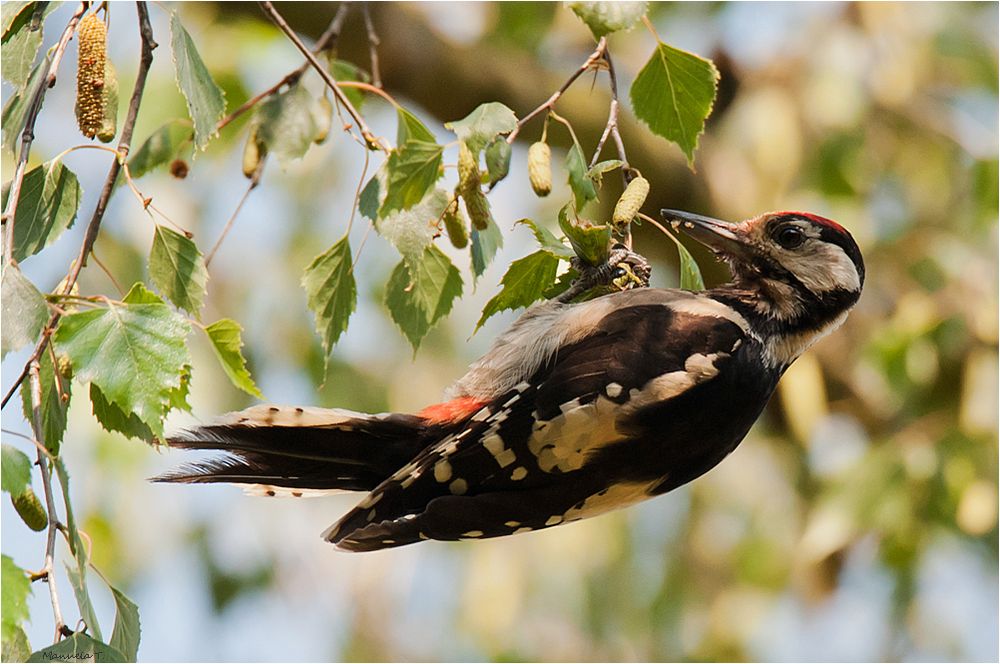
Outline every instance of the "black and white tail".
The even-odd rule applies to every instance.
[[[340,490],[368,492],[413,458],[425,446],[430,427],[423,417],[398,413],[367,414],[338,409],[267,406],[257,406],[246,410],[228,414],[215,423],[183,431],[167,439],[167,445],[175,448],[224,452],[224,456],[187,465],[152,479],[158,482],[193,483],[238,483],[253,494],[298,496]]]

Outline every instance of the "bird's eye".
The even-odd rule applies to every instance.
[[[774,237],[778,244],[785,249],[794,249],[801,245],[805,239],[805,235],[801,229],[795,226],[786,226],[778,230]]]

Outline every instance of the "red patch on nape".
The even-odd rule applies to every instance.
[[[483,407],[487,402],[479,400],[473,397],[466,396],[457,398],[449,401],[428,406],[416,414],[432,424],[446,423],[461,420],[470,416]]]
[[[780,214],[795,215],[807,219],[813,222],[830,228],[841,233],[847,233],[846,229],[836,222],[830,219],[810,213],[797,211],[788,211]]]

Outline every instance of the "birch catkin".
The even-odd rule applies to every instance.
[[[551,192],[552,184],[551,159],[551,150],[546,143],[540,141],[531,145],[528,152],[528,171],[530,183],[536,195],[542,197],[546,196]]]
[[[78,30],[79,45],[78,56],[76,113],[78,125],[83,135],[89,138],[95,137],[104,127],[104,115],[105,101],[103,92],[105,85],[107,31],[104,23],[94,12],[81,19]]]

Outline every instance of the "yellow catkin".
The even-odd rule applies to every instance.
[[[487,229],[492,216],[489,202],[487,198],[477,186],[463,193],[463,197],[465,201],[466,209],[472,224],[476,229],[482,231]]]
[[[329,98],[325,96],[321,96],[318,101],[316,111],[314,115],[317,127],[317,131],[313,139],[315,144],[322,144],[328,137],[332,124],[333,107]]]
[[[465,248],[468,243],[468,235],[467,224],[461,212],[457,198],[448,207],[444,213],[443,220],[449,239],[455,248],[460,249]]]
[[[78,125],[83,135],[89,138],[95,137],[102,128],[104,121],[104,103],[103,90],[105,83],[107,33],[105,23],[92,12],[81,20],[77,32],[79,41],[77,79],[77,93],[76,112]]]
[[[119,98],[119,87],[115,68],[111,62],[107,61],[105,67],[105,80],[102,92],[102,106],[103,114],[101,126],[97,133],[97,137],[101,142],[108,143],[114,139],[117,131],[117,117]]]
[[[545,143],[540,141],[531,145],[528,152],[528,170],[529,178],[532,188],[536,194],[541,197],[547,196],[551,192],[552,184],[551,161],[551,152],[549,146]]]
[[[481,176],[476,157],[467,146],[464,142],[460,142],[460,148],[458,165],[459,183],[459,189],[464,193],[474,188],[478,189],[481,182]]]
[[[246,178],[253,178],[266,151],[260,143],[258,139],[258,134],[257,127],[255,124],[249,131],[242,158],[242,171]]]
[[[37,532],[44,530],[48,524],[48,518],[46,512],[37,496],[29,486],[27,489],[16,497],[12,495],[11,499],[16,511],[27,526],[32,530]]]
[[[641,208],[649,192],[650,186],[648,181],[640,176],[633,179],[624,190],[615,207],[612,219],[613,225],[617,228],[622,228],[630,224]]]

